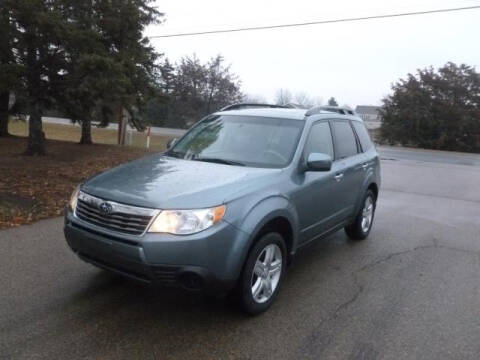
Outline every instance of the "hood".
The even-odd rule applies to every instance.
[[[186,209],[210,207],[222,204],[238,197],[264,187],[276,178],[275,174],[283,171],[279,169],[263,169],[186,160],[167,157],[160,154],[154,154],[109,170],[90,179],[82,187],[82,191],[104,199],[137,206],[164,209]]]

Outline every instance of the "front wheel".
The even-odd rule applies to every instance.
[[[268,309],[274,301],[277,295],[284,277],[286,264],[286,249],[285,242],[281,235],[277,233],[269,233],[262,236],[259,240],[253,247],[248,256],[238,285],[241,305],[246,312],[254,315],[262,312]]]
[[[365,194],[363,199],[362,206],[354,221],[351,225],[345,227],[345,231],[348,236],[352,239],[357,240],[362,240],[366,238],[369,234],[371,230],[373,223],[374,216],[376,205],[376,198],[374,194],[371,190],[367,190]]]

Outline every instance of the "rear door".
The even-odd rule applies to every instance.
[[[374,148],[374,145],[368,133],[368,131],[363,123],[359,121],[352,121],[352,123],[363,152],[367,167],[371,165],[373,160],[375,160],[376,152]]]
[[[334,211],[339,221],[342,221],[353,215],[355,204],[361,190],[365,174],[362,165],[362,155],[360,147],[350,121],[346,120],[335,119],[331,120],[331,124],[333,132],[335,155],[335,160],[333,164],[332,169],[336,183],[335,192],[336,203]]]

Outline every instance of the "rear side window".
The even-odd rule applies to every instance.
[[[330,155],[333,160],[333,144],[330,127],[328,122],[320,122],[314,124],[311,129],[305,147],[305,155],[307,156],[311,153],[321,153]]]
[[[340,159],[352,156],[357,154],[357,144],[355,136],[352,128],[349,122],[343,121],[332,121],[334,138],[335,145],[336,159]]]
[[[353,125],[358,136],[363,151],[367,151],[373,147],[373,144],[371,140],[368,132],[363,123],[354,120]]]

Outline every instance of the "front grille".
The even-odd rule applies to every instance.
[[[118,232],[135,235],[140,235],[144,233],[153,217],[156,213],[156,210],[144,208],[135,207],[108,201],[80,192],[75,211],[76,216],[82,220],[107,229]],[[102,205],[108,204],[108,212],[102,211]]]
[[[151,282],[146,275],[120,266],[109,263],[81,252],[77,254],[86,261],[87,261],[101,267],[106,268],[112,271],[115,271],[146,282]]]
[[[73,223],[72,221],[71,226],[77,229],[99,236],[118,242],[128,245],[134,246],[138,246],[138,241],[131,241],[133,240],[123,238],[119,236],[116,236],[95,230],[90,227],[74,222]]]

